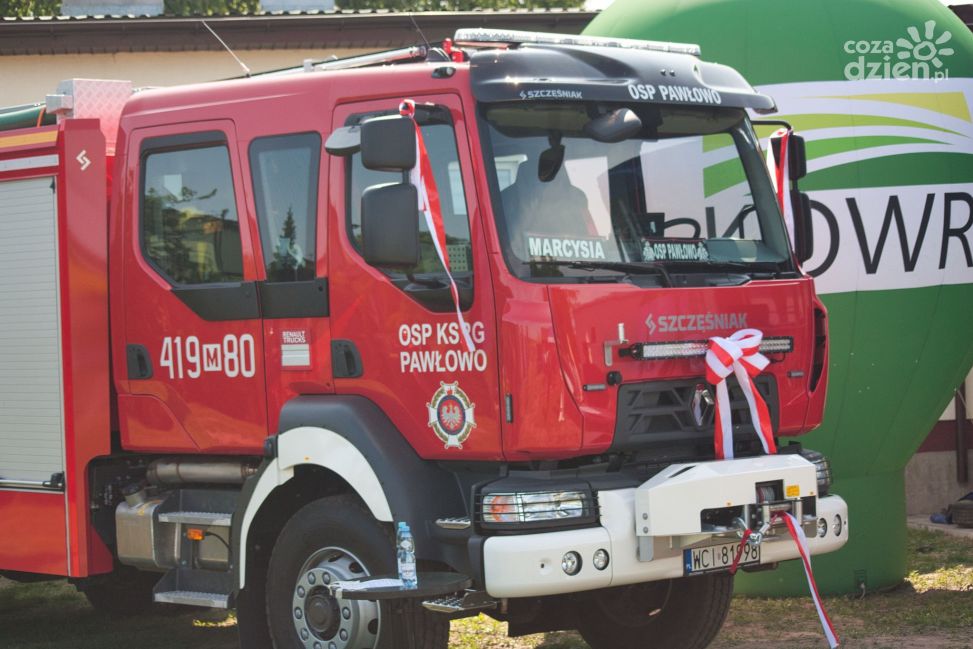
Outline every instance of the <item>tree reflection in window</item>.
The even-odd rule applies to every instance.
[[[256,208],[268,281],[275,282],[310,280],[315,277],[315,249],[318,173],[321,137],[316,133],[302,133],[258,138],[252,142],[249,153]]]
[[[173,282],[179,284],[194,284],[239,281],[243,280],[241,240],[227,149],[222,145],[149,154],[145,160],[141,224],[144,255]]]

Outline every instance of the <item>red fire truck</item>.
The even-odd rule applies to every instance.
[[[706,647],[728,611],[733,567],[759,571],[799,557],[779,516],[790,513],[806,532],[811,555],[837,550],[848,538],[847,506],[830,488],[830,468],[821,455],[779,439],[804,434],[822,421],[827,371],[826,314],[799,262],[808,257],[810,237],[797,186],[773,188],[748,112],[772,113],[775,104],[726,66],[703,62],[695,45],[464,29],[453,41],[201,85],[135,91],[127,82],[74,80],[63,83],[42,108],[18,107],[0,118],[0,441],[0,574],[16,580],[66,576],[100,609],[134,614],[157,602],[237,608],[243,647],[445,647],[449,620],[482,612],[508,622],[511,635],[577,628],[592,647]],[[407,522],[414,533],[420,589],[411,600],[355,599],[333,586],[395,572],[394,523]],[[804,173],[801,140],[793,136],[786,165],[791,185]],[[706,362],[715,340],[729,356],[719,377]],[[795,218],[789,235],[778,198],[792,190]],[[739,372],[745,358],[766,360],[750,374]],[[422,587],[452,582],[448,594]]]

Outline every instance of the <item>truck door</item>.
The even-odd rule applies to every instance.
[[[361,256],[361,196],[364,189],[377,184],[402,181],[402,174],[364,169],[359,154],[346,158],[331,158],[330,185],[333,189],[331,235],[329,241],[334,377],[337,392],[361,394],[378,404],[422,457],[450,459],[499,458],[501,452],[497,352],[493,298],[464,118],[460,98],[450,95],[411,97],[417,104],[417,118],[427,148],[441,205],[451,271],[458,284],[463,320],[475,347],[471,350],[466,346],[447,279],[426,226],[420,217],[421,260],[415,268],[398,270],[370,267]],[[334,129],[382,114],[395,114],[402,97],[385,100],[342,105],[335,110]]]
[[[322,140],[319,132],[298,130],[253,138],[241,155],[247,162],[260,243],[257,270],[262,279],[259,285],[265,351],[269,431],[277,431],[279,411],[289,399],[300,394],[318,394],[332,392],[329,322],[329,285],[323,248],[326,227],[318,227],[319,215],[327,211],[319,208],[319,186]]]
[[[131,191],[126,195],[124,297],[127,380],[128,394],[120,394],[119,403],[123,443],[130,450],[234,452],[258,452],[267,433],[263,343],[249,215],[244,206],[241,175],[232,122],[223,120],[137,130],[133,132],[127,163]]]

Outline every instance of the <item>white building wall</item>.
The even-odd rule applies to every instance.
[[[198,51],[194,52],[156,52],[100,54],[0,56],[4,82],[0,86],[0,106],[43,102],[46,95],[53,93],[60,81],[72,78],[117,79],[131,80],[134,87],[169,86],[210,81],[241,76],[243,71],[226,51]],[[304,59],[322,60],[332,56],[345,57],[373,51],[369,49],[281,49],[277,50],[241,50],[235,52],[253,73],[289,67],[300,67]]]
[[[968,459],[967,463],[970,481],[963,483],[957,481],[956,459],[957,455],[954,450],[946,451],[920,452],[913,455],[905,469],[906,499],[907,515],[931,514],[941,511],[949,504],[973,490],[973,447],[968,452]],[[964,394],[967,406],[967,419],[973,415],[973,371],[964,382]],[[955,419],[955,404],[951,401],[939,420],[951,426]]]

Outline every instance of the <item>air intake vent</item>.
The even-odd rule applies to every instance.
[[[654,458],[662,462],[712,459],[714,455],[713,441],[714,411],[712,403],[714,389],[701,378],[696,380],[658,381],[622,385],[619,390],[616,426],[612,450],[651,450]],[[762,449],[753,427],[747,403],[736,379],[732,375],[728,380],[735,442],[734,451],[737,456],[750,456],[762,453]],[[778,392],[773,375],[762,375],[755,379],[756,386],[768,405],[774,429],[778,428]]]

